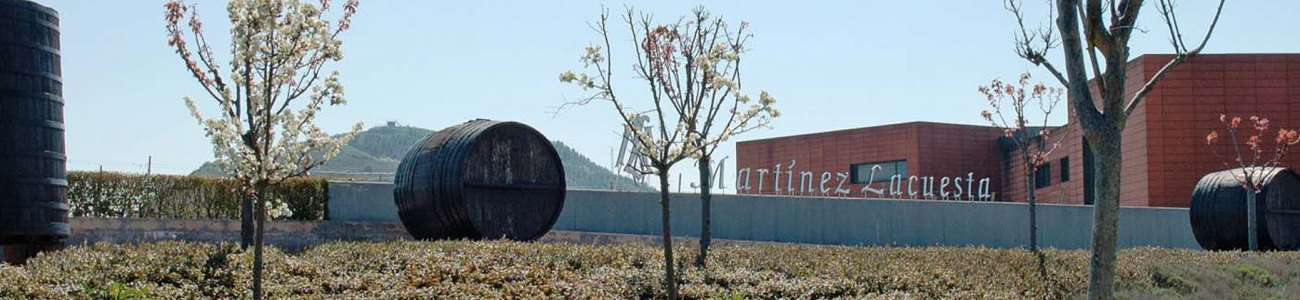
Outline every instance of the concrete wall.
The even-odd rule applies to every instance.
[[[838,245],[957,246],[1020,247],[1027,244],[1028,209],[1023,203],[904,200],[716,195],[713,202],[713,231],[715,238],[740,240]],[[553,230],[644,235],[661,234],[659,194],[603,191],[569,190],[563,211]],[[1123,207],[1120,216],[1120,243],[1122,247],[1150,246],[1200,249],[1192,234],[1187,209],[1172,208]],[[1039,205],[1040,242],[1043,246],[1067,249],[1085,249],[1089,247],[1092,224],[1092,208],[1088,206],[1064,205]],[[348,203],[354,207],[376,207],[374,211],[349,216],[349,210],[331,209],[331,220],[398,222],[396,211],[379,211],[382,202],[393,203],[389,184],[360,184],[336,182],[331,185],[331,202]],[[698,237],[700,216],[699,197],[694,194],[674,194],[672,200],[672,229],[675,236]],[[357,195],[368,195],[372,197],[346,198]],[[355,189],[378,190],[342,192]]]
[[[336,221],[365,221],[400,222],[397,213],[397,209],[393,199],[392,182],[330,182],[327,220]]]
[[[177,240],[196,242],[228,242],[235,243],[239,241],[240,222],[236,220],[190,219],[137,219],[115,218],[82,218],[69,219],[73,229],[72,236],[63,242],[67,245],[102,242],[117,243],[129,243]],[[319,222],[285,221],[273,221],[268,223],[265,240],[268,244],[291,250],[332,241],[383,241],[409,238],[401,223],[323,221]]]
[[[76,245],[103,242],[119,244],[176,240],[193,242],[216,243],[222,242],[237,243],[239,236],[239,222],[235,220],[189,219],[148,219],[92,218],[81,217],[69,219],[74,229],[71,237],[63,241],[63,245]],[[291,251],[323,243],[337,241],[361,241],[378,242],[396,240],[406,240],[411,238],[401,223],[381,222],[351,222],[329,221],[317,222],[273,221],[268,223],[267,243]],[[625,244],[629,243],[656,244],[660,241],[657,236],[608,233],[597,233],[553,230],[538,240],[545,243],[597,244]],[[688,237],[674,238],[677,243],[685,245],[696,244],[695,240]],[[722,245],[753,242],[730,240],[717,240]],[[9,245],[5,248],[40,246],[42,245]],[[40,249],[59,249],[60,244]],[[21,258],[13,258],[14,263]]]

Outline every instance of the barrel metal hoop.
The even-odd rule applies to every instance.
[[[39,120],[41,121],[12,122],[14,121],[4,122],[0,122],[0,124],[7,125],[13,125],[35,127],[41,127],[60,130],[61,131],[65,130],[65,126],[62,122],[46,120]]]
[[[61,76],[57,75],[47,72],[31,72],[18,70],[8,69],[0,70],[0,72],[5,72],[23,75],[30,76],[38,77],[42,77],[48,79],[55,80],[62,83]]]
[[[64,187],[68,186],[68,182],[66,179],[54,178],[26,178],[4,177],[0,177],[0,182],[13,183],[23,184],[44,185],[50,185],[55,186]]]
[[[8,46],[25,48],[34,49],[50,53],[57,55],[61,57],[61,49],[49,46],[36,44],[29,44],[7,43],[0,43],[0,45]]]
[[[66,161],[66,154],[60,152],[48,151],[43,151],[41,152],[26,152],[16,153],[0,152],[0,156],[18,156],[33,157],[44,158],[62,161]]]
[[[22,22],[35,23],[42,25],[56,32],[60,32],[58,24],[45,20],[25,18],[21,18],[5,17],[5,19],[14,20]],[[58,17],[58,13],[48,13],[51,15]]]
[[[498,189],[523,190],[561,190],[563,189],[560,185],[546,184],[520,183],[508,184],[499,184],[476,182],[466,182],[463,184],[467,187],[477,188]]]
[[[46,209],[63,210],[65,211],[70,209],[70,205],[66,203],[58,202],[10,202],[3,206],[9,208],[35,208]]]

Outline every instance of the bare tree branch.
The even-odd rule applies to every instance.
[[[1153,75],[1151,79],[1140,89],[1136,92],[1124,110],[1124,114],[1130,114],[1134,111],[1149,92],[1154,89],[1158,82],[1172,70],[1186,60],[1196,56],[1202,51],[1213,33],[1219,19],[1226,0],[1220,0],[1213,19],[1208,28],[1207,32],[1198,46],[1185,52],[1177,53],[1174,58]],[[1181,32],[1179,32],[1176,23],[1171,21],[1167,23],[1172,34],[1177,40],[1181,40]],[[1176,20],[1173,16],[1173,10],[1162,11],[1162,14],[1169,15],[1168,20]],[[1170,0],[1160,0],[1163,3]]]

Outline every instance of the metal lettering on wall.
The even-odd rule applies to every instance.
[[[737,170],[736,181],[736,190],[738,194],[760,194],[855,197],[873,198],[919,199],[981,201],[994,201],[994,195],[991,190],[989,177],[977,178],[973,172],[967,173],[965,177],[960,176],[948,177],[892,175],[888,181],[882,180],[876,182],[876,174],[882,168],[879,164],[871,166],[871,171],[864,186],[856,192],[851,189],[850,172],[828,172],[796,171],[797,161],[792,160],[789,165],[775,164],[772,169],[747,167]]]

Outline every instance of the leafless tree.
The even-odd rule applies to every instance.
[[[1040,275],[1046,276],[1045,256],[1038,248],[1036,201],[1036,176],[1039,169],[1050,161],[1051,153],[1059,147],[1069,127],[1065,126],[1053,131],[1048,125],[1048,121],[1061,99],[1064,90],[1060,88],[1051,88],[1040,82],[1030,86],[1029,81],[1031,75],[1027,72],[1022,74],[1016,84],[1002,82],[1000,79],[995,79],[987,86],[982,86],[978,89],[985,97],[991,109],[982,112],[982,117],[995,127],[1003,129],[1005,137],[1013,141],[1021,159],[1029,213],[1029,224],[1030,250],[1038,259]],[[1040,127],[1032,128],[1027,125],[1031,122],[1026,111],[1032,103],[1037,106],[1042,119]],[[1053,138],[1054,133],[1059,136]],[[1031,132],[1035,129],[1039,132]]]
[[[581,60],[589,73],[564,72],[560,76],[561,81],[574,84],[591,94],[559,107],[588,104],[594,101],[611,102],[631,135],[631,142],[650,162],[650,168],[641,173],[658,175],[660,182],[660,202],[662,209],[663,247],[665,259],[665,281],[669,299],[677,299],[671,231],[669,201],[669,171],[674,164],[692,156],[705,162],[717,144],[736,134],[767,124],[768,118],[777,114],[771,105],[775,101],[764,91],[755,104],[747,104],[750,98],[739,92],[739,53],[743,51],[744,24],[733,33],[726,31],[726,23],[710,17],[704,9],[696,9],[693,15],[668,24],[656,24],[651,15],[628,8],[623,19],[631,35],[635,57],[632,72],[647,85],[650,109],[640,112],[632,109],[630,103],[616,94],[613,85],[612,43],[607,10],[591,27],[602,36],[602,43],[588,46]],[[644,126],[636,121],[642,115],[649,115],[653,126]],[[703,177],[707,180],[708,163],[702,163]],[[714,121],[723,124],[715,128]],[[715,135],[709,136],[712,130],[717,130]]]
[[[1117,248],[1122,133],[1128,117],[1142,102],[1144,98],[1168,72],[1201,52],[1211,36],[1220,16],[1225,1],[1220,0],[1201,43],[1190,47],[1185,43],[1174,8],[1174,0],[1158,0],[1156,6],[1168,30],[1169,37],[1175,56],[1137,91],[1126,99],[1126,67],[1130,56],[1128,44],[1136,28],[1139,14],[1145,0],[1050,0],[1049,17],[1055,17],[1055,23],[1046,27],[1031,28],[1026,26],[1021,1],[1007,0],[1006,7],[1013,15],[1020,29],[1015,36],[1016,53],[1028,61],[1044,68],[1067,88],[1070,106],[1075,112],[1083,135],[1093,151],[1096,195],[1089,281],[1089,299],[1112,299]],[[1064,70],[1060,69],[1047,59],[1047,52],[1060,47],[1064,58]],[[1089,89],[1089,70],[1096,76],[1097,97]]]

